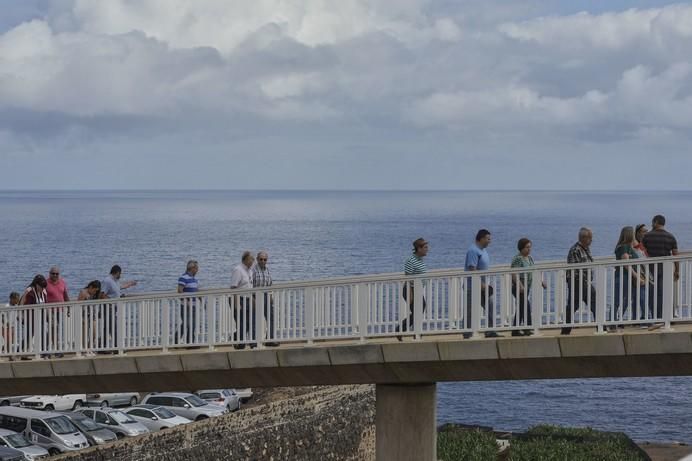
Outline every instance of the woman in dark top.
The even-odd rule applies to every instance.
[[[100,306],[96,305],[82,305],[83,331],[83,343],[86,350],[86,355],[90,356],[94,355],[93,350],[97,345],[97,340],[100,344],[100,338],[98,332],[98,320],[100,317]],[[101,290],[101,282],[98,280],[92,280],[85,288],[81,290],[78,296],[78,301],[99,300],[108,298]]]
[[[25,290],[19,302],[20,305],[31,305],[44,304],[46,300],[47,291],[46,293],[47,281],[43,275],[37,274],[33,279],[31,283]],[[32,352],[37,345],[34,343],[33,339],[36,335],[34,317],[34,309],[24,309],[18,311],[24,331],[22,348],[24,352]],[[31,349],[30,351],[26,349]]]
[[[618,320],[623,316],[624,312],[629,311],[629,319],[633,320],[637,318],[637,300],[640,307],[640,317],[644,317],[644,311],[646,303],[645,291],[646,279],[638,265],[627,265],[615,267],[614,284],[615,291],[614,298],[614,305],[613,320]],[[634,228],[630,226],[622,227],[620,237],[614,251],[617,260],[623,260],[638,259],[640,256],[634,246],[636,242]],[[616,327],[612,326],[609,330],[613,331]]]

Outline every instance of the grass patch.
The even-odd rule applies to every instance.
[[[490,432],[478,430],[465,430],[454,427],[454,425],[445,425],[438,431],[437,450],[437,456],[439,460],[446,461],[497,461],[497,447],[494,434]]]
[[[509,458],[512,461],[531,461],[535,460],[550,461],[562,461],[567,459],[575,461],[646,461],[650,459],[625,434],[601,432],[588,428],[563,428],[556,426],[541,425],[532,428],[524,434],[514,437],[511,441],[511,446]]]
[[[628,437],[622,433],[599,432],[590,428],[564,428],[556,426],[540,425],[532,428],[523,434],[515,434],[510,441],[510,451],[503,453],[502,460],[515,461],[650,461],[649,457]],[[495,434],[487,430],[472,429],[448,424],[441,427],[438,432],[438,459],[445,461],[498,461],[498,456]]]

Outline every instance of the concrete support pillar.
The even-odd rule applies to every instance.
[[[376,461],[437,461],[436,448],[437,435],[436,430],[436,383],[426,383],[409,385],[387,385],[377,384],[376,389]]]

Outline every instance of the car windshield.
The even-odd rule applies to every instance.
[[[22,434],[12,434],[4,436],[10,446],[13,448],[22,448],[32,445]]]
[[[186,400],[192,405],[196,407],[199,407],[204,406],[209,404],[205,401],[194,395],[190,395],[189,397],[186,397]]]
[[[86,418],[76,418],[73,420],[74,424],[84,431],[89,432],[95,431],[101,429],[92,419],[84,417]]]
[[[44,420],[47,425],[57,434],[66,434],[78,431],[66,416],[58,416]]]
[[[167,409],[163,408],[157,408],[152,411],[160,418],[163,419],[167,419],[174,418],[176,415],[174,413]]]
[[[108,413],[115,421],[121,424],[129,424],[137,422],[128,415],[120,411],[112,411]]]
[[[221,394],[217,392],[208,392],[206,393],[202,393],[198,396],[202,399],[207,400],[221,399]]]

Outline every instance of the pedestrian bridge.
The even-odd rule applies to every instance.
[[[26,306],[2,310],[3,340],[0,367],[0,394],[176,390],[229,386],[261,387],[363,383],[377,383],[377,457],[381,460],[435,460],[435,382],[442,381],[692,375],[692,255],[635,262],[606,259],[583,265],[548,263],[521,269],[498,267],[482,272],[444,270],[413,277],[391,274],[280,284],[269,288],[241,290],[213,290],[187,295],[168,293],[55,305]],[[66,357],[52,360],[40,359],[42,354],[60,354]],[[530,331],[533,336],[513,337],[511,331]],[[485,338],[485,332],[499,332],[503,338]],[[559,335],[562,328],[574,328],[570,335]],[[29,361],[8,361],[19,356],[34,358]],[[412,323],[401,328],[412,310]]]

